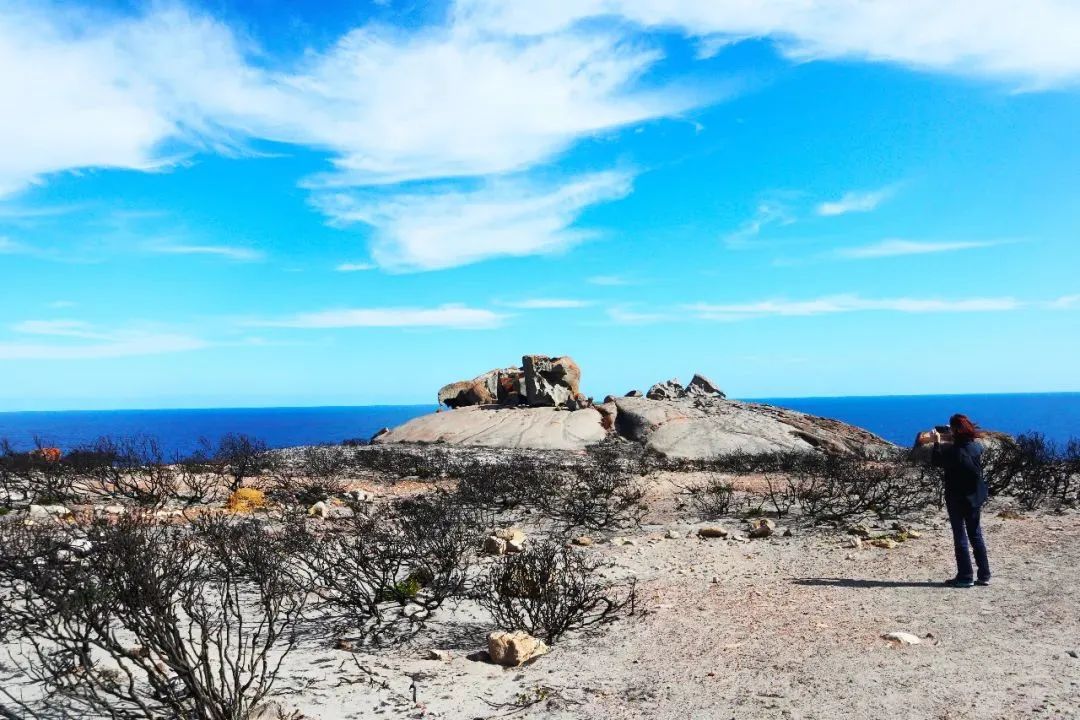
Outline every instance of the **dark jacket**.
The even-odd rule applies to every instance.
[[[984,477],[981,463],[982,445],[974,440],[960,443],[939,445],[935,443],[932,459],[933,465],[944,468],[944,488],[946,498],[954,500],[964,499],[974,508],[980,507],[988,498],[988,487]]]

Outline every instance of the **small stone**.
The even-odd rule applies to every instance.
[[[514,542],[523,543],[526,537],[524,532],[520,529],[511,527],[512,528],[497,529],[491,534],[495,537],[509,542],[513,541]]]
[[[325,501],[319,501],[308,508],[308,516],[317,517],[325,519],[329,516],[329,507]]]
[[[843,547],[854,549],[862,549],[862,539],[856,536],[848,538],[845,542]]]
[[[519,539],[517,538],[511,539],[506,541],[506,553],[520,553],[525,551],[525,538],[523,537]]]
[[[352,641],[342,638],[340,638],[335,641],[335,649],[347,651],[352,651],[354,648],[354,644]]]
[[[101,512],[108,515],[121,515],[126,512],[126,508],[121,505],[108,505],[101,508]]]
[[[449,651],[436,649],[429,649],[425,654],[425,659],[437,661],[449,661],[451,658]]]
[[[729,534],[727,530],[718,526],[706,526],[698,529],[698,535],[703,538],[726,538]]]
[[[899,546],[899,542],[891,538],[877,538],[870,541],[870,544],[876,547],[886,549],[893,549]]]
[[[490,535],[485,541],[483,548],[484,552],[491,555],[504,555],[507,551],[507,541],[497,537],[494,535]]]
[[[571,541],[575,545],[585,547],[591,546],[595,543],[592,537],[583,535],[575,538]]]
[[[31,504],[28,509],[28,516],[33,519],[44,519],[52,517],[65,517],[72,514],[71,510],[62,505],[41,505]]]
[[[850,526],[847,530],[848,534],[854,535],[863,538],[869,538],[871,534],[869,527],[862,523]]]
[[[783,533],[783,537],[792,537],[793,533],[792,529],[789,527],[785,529]]]
[[[501,665],[514,667],[549,652],[548,646],[541,640],[534,637],[523,631],[516,632],[493,632],[488,635],[488,654],[492,662]]]
[[[907,539],[918,539],[922,537],[921,533],[917,531],[908,529],[906,532]]]
[[[1074,650],[1068,650],[1066,654],[1073,658],[1080,659],[1080,651]]]
[[[774,533],[775,525],[772,520],[765,518],[760,518],[751,522],[748,532],[748,537],[757,539],[770,537]]]
[[[665,539],[681,539],[685,536],[683,533],[669,528],[665,534]]]
[[[901,644],[902,645],[915,645],[921,643],[921,639],[914,634],[902,631],[893,631],[882,635],[883,639]]]
[[[618,537],[612,538],[611,543],[618,546],[633,546],[637,544],[634,540],[624,537]]]

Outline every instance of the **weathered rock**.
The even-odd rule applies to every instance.
[[[451,659],[450,651],[438,649],[428,649],[425,654],[425,659],[447,662]]]
[[[492,535],[487,537],[482,550],[487,554],[494,555],[504,555],[507,551],[507,541],[494,535]]]
[[[440,404],[444,404],[451,408],[456,408],[469,406],[491,404],[495,402],[495,395],[490,392],[486,383],[475,381],[461,381],[448,384],[439,390],[438,399]]]
[[[580,396],[580,384],[581,372],[579,366],[568,356],[554,358],[542,355],[527,355],[522,358],[525,380],[525,385],[528,404],[533,407],[546,406],[561,407]]]
[[[699,528],[698,533],[699,536],[705,538],[726,538],[729,534],[727,530],[718,526],[707,526]]]
[[[768,405],[716,399],[659,401],[639,398],[617,398],[615,424],[618,435],[641,443],[654,452],[672,458],[705,459],[740,452],[752,454],[785,451],[809,452],[819,450],[840,454],[871,452],[891,447],[887,442],[867,431],[841,422]]]
[[[31,504],[28,508],[28,518],[37,520],[51,518],[59,518],[66,517],[72,514],[71,510],[62,505],[43,505]]]
[[[525,538],[523,537],[519,539],[511,539],[506,541],[506,553],[520,553],[525,551]]]
[[[770,537],[775,532],[775,524],[771,519],[765,518],[758,518],[750,522],[750,526],[748,529],[748,537],[758,539]]]
[[[845,541],[844,546],[845,547],[853,549],[861,549],[862,545],[862,538],[855,536],[849,538]]]
[[[629,391],[625,394],[625,398],[626,397],[638,398],[643,397],[643,393],[639,390],[636,389]]]
[[[608,431],[614,429],[617,415],[617,406],[614,401],[609,402],[605,401],[605,403],[592,406],[601,416],[601,426]]]
[[[329,507],[325,501],[318,501],[308,508],[308,516],[317,517],[324,519],[328,517],[329,513]]]
[[[668,381],[654,384],[646,393],[646,398],[653,400],[675,400],[687,397],[686,389],[681,385],[676,377]]]
[[[444,443],[452,445],[553,450],[582,450],[587,446],[604,440],[608,434],[601,424],[602,415],[592,408],[570,412],[549,408],[497,408],[463,407],[449,412],[429,414],[410,421],[377,439],[374,444],[411,443]]]
[[[687,395],[694,395],[725,398],[726,394],[717,385],[704,375],[695,373],[689,384],[685,387]]]
[[[861,538],[869,538],[871,534],[870,528],[864,524],[859,523],[851,526],[847,530],[848,534],[857,536]]]
[[[902,631],[892,631],[882,635],[883,639],[901,644],[902,645],[913,645],[921,643],[921,639],[914,634]]]
[[[891,538],[877,538],[870,541],[872,546],[884,549],[894,549],[899,546],[899,542]]]
[[[488,635],[488,653],[492,662],[504,666],[515,667],[549,652],[548,646],[541,640],[521,631],[515,632],[493,632]]]
[[[245,715],[245,720],[304,720],[303,714],[298,711],[289,709],[277,701],[267,701],[255,707]]]
[[[572,544],[584,547],[592,546],[594,542],[593,538],[589,536],[578,536],[572,540]]]

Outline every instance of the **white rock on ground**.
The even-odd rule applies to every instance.
[[[523,631],[511,632],[496,631],[488,634],[488,653],[493,663],[508,666],[517,666],[529,660],[547,653],[550,649],[543,641],[534,637]]]

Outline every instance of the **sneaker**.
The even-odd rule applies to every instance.
[[[946,586],[958,588],[968,588],[973,587],[974,583],[971,579],[953,578],[944,582]]]
[[[988,586],[991,584],[990,577],[985,579],[979,579],[975,581],[975,585],[980,586]]]

